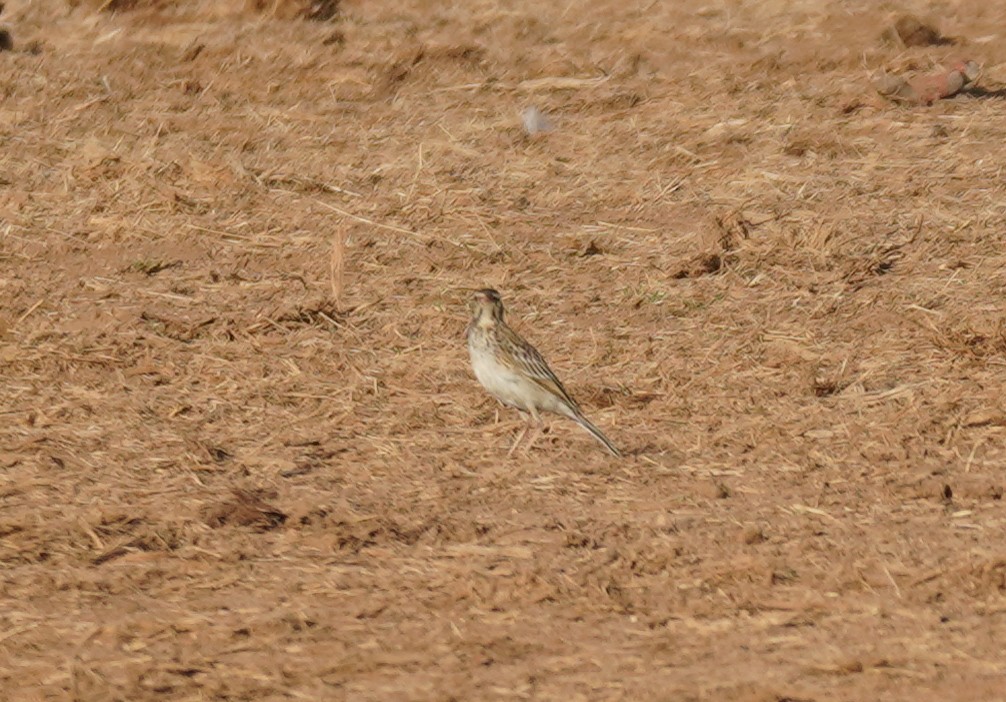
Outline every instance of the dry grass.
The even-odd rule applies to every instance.
[[[347,233],[344,229],[337,232],[333,238],[332,251],[330,261],[331,287],[333,303],[338,307],[343,295],[345,285],[344,280],[346,260],[346,255]]]
[[[13,699],[637,699],[728,700],[991,699],[1000,694],[1006,597],[1002,461],[1005,454],[1002,211],[1004,12],[978,0],[897,8],[930,19],[957,44],[904,48],[880,36],[897,15],[868,2],[580,3],[342,2],[332,22],[294,20],[293,3],[145,3],[111,13],[49,1],[7,7],[16,51],[0,54],[6,77],[0,124],[5,141],[0,228],[0,687]],[[557,420],[525,461],[502,458],[520,419],[494,405],[471,379],[463,343],[465,290],[488,283],[504,291],[514,324],[542,349],[591,417],[630,457],[614,463],[577,427]],[[925,70],[964,55],[984,65],[981,89],[922,109],[887,105],[868,88],[875,71]],[[555,131],[527,138],[519,115],[532,103],[554,120]]]

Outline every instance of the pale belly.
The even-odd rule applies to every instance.
[[[568,414],[567,409],[559,399],[536,383],[518,374],[509,368],[497,362],[493,354],[470,345],[469,349],[474,372],[477,378],[487,391],[506,405],[534,414],[542,411],[563,414]]]

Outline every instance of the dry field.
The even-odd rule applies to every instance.
[[[1006,207],[1006,8],[980,0],[889,3],[832,0],[348,1],[344,3],[8,0],[3,17],[15,47],[0,57],[0,700],[692,700],[766,702],[1001,700],[1006,679],[1006,552],[1004,543]],[[521,419],[492,402],[471,377],[463,338],[468,290],[487,284],[501,289],[514,325],[542,350],[589,415],[628,455],[616,462],[572,422],[556,420],[525,459],[503,457]],[[983,64],[977,89],[927,107],[888,104],[869,87],[875,71],[925,71],[963,56]],[[910,49],[880,37],[901,11],[930,18],[949,40]],[[525,137],[519,111],[533,104],[551,116],[554,132]]]

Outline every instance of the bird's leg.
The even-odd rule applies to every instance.
[[[536,413],[538,412],[533,412],[532,415],[533,424],[529,425],[530,431],[524,449],[525,454],[529,452],[533,444],[541,434],[544,426],[544,421],[541,416]]]
[[[522,444],[529,431],[530,426],[525,426],[524,428],[518,435],[513,442],[507,454],[508,457],[512,456]]]
[[[523,430],[517,436],[507,454],[508,457],[512,456],[522,444],[531,429],[530,416],[522,412],[521,411],[521,416],[527,423]]]

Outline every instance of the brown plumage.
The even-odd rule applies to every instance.
[[[531,422],[510,449],[511,454],[525,442],[528,449],[542,429],[541,412],[551,412],[565,416],[577,422],[601,443],[615,456],[621,456],[620,452],[605,435],[584,416],[579,406],[565,388],[538,351],[509,327],[504,320],[504,308],[498,292],[488,288],[476,292],[471,299],[472,320],[468,328],[468,347],[475,375],[487,391],[503,403],[528,414]]]

